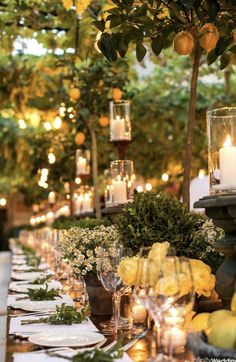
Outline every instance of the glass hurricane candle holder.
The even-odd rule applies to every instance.
[[[118,160],[116,161],[112,161],[111,164],[111,171],[113,187],[113,204],[116,205],[123,204],[128,202],[132,200],[133,192],[133,161],[127,160]]]
[[[88,150],[84,150],[78,149],[76,152],[76,175],[79,176],[86,176],[90,174],[90,151]]]
[[[82,195],[81,208],[81,214],[89,213],[93,212],[94,207],[93,209],[94,192],[93,188],[90,188],[85,186],[84,191]]]
[[[112,206],[113,204],[113,186],[111,170],[109,169],[108,169],[104,171],[105,185],[105,191],[104,195],[105,199],[105,206],[108,207]]]
[[[130,101],[125,100],[121,100],[119,101],[114,101],[110,102],[110,141],[114,142],[115,141],[131,141],[131,132],[130,111]]]
[[[223,108],[211,110],[207,112],[208,142],[208,155],[210,182],[210,194],[223,193],[229,193],[236,192],[236,107],[226,107]]]

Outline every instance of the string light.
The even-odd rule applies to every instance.
[[[65,117],[65,114],[66,110],[65,106],[61,106],[59,109],[59,113],[60,117]]]
[[[145,187],[146,189],[146,191],[151,191],[152,189],[152,185],[150,183],[146,183]]]
[[[49,121],[45,121],[47,122],[44,122],[44,128],[47,130],[45,131],[50,131],[52,128],[52,126],[50,122]]]
[[[0,206],[6,206],[7,202],[6,198],[0,198]]]
[[[162,176],[162,181],[167,182],[169,179],[169,175],[167,173],[163,173]]]
[[[75,183],[77,184],[81,184],[81,179],[78,177],[75,178]]]
[[[74,110],[73,107],[69,107],[67,110],[68,113],[74,112],[72,111]]]
[[[19,128],[22,129],[26,129],[27,126],[24,120],[22,119],[21,118],[18,122]]]
[[[48,155],[48,160],[50,164],[54,164],[56,162],[56,158],[53,152],[50,152]]]
[[[143,187],[140,185],[138,185],[137,188],[137,192],[139,193],[143,192]]]
[[[58,116],[54,119],[54,123],[52,124],[54,124],[54,128],[56,129],[60,129],[62,124],[62,121],[60,117]]]

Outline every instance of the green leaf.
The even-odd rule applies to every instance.
[[[98,20],[92,22],[92,24],[98,29],[102,32],[105,30],[105,22],[103,21],[96,21]]]
[[[215,19],[217,15],[220,10],[220,6],[217,0],[206,0],[206,8],[209,18],[209,20],[213,20]]]
[[[151,45],[153,53],[157,56],[159,55],[163,47],[164,42],[163,39],[162,35],[160,34],[158,35],[157,36],[157,37],[153,39]]]
[[[117,49],[121,57],[124,57],[127,52],[128,48],[128,43],[126,38],[121,35],[119,39]]]
[[[136,46],[136,56],[138,61],[141,62],[145,56],[147,52],[147,50],[141,42],[138,42]]]
[[[136,18],[137,17],[145,16],[147,12],[148,6],[147,8],[147,4],[143,4],[142,6],[137,6],[137,8],[134,12],[133,14]]]
[[[106,57],[109,61],[113,61],[117,60],[117,52],[115,46],[114,47],[115,41],[115,37],[112,38],[112,35],[105,33],[104,32],[98,42],[98,46],[101,51]]]
[[[230,52],[235,53],[236,53],[236,45],[235,45],[229,49]]]
[[[121,17],[119,15],[115,15],[111,14],[113,15],[109,15],[106,20],[110,20],[110,28],[114,28],[120,25],[121,23]]]
[[[207,61],[208,65],[210,65],[215,62],[218,57],[219,56],[215,53],[215,49],[213,50],[212,51],[208,53],[207,57]]]
[[[220,61],[220,68],[221,70],[225,69],[228,65],[230,61],[230,57],[228,53],[223,53],[225,54],[222,54]]]
[[[223,37],[219,39],[216,45],[215,52],[217,56],[221,55],[224,52],[231,42],[231,36],[230,38],[224,37]]]

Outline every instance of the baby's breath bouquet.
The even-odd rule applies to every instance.
[[[115,226],[109,226],[107,227],[102,225],[93,229],[83,228],[74,227],[64,232],[63,236],[58,240],[56,248],[61,254],[63,260],[71,265],[73,269],[76,274],[84,276],[88,273],[96,274],[96,268],[98,260],[101,247],[108,247],[115,242],[119,241],[119,234]]]

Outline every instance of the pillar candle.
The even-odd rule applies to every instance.
[[[113,190],[114,202],[115,204],[119,204],[126,203],[127,201],[127,186],[126,181],[123,181],[119,179],[115,181],[114,180]]]
[[[86,167],[87,165],[86,158],[82,157],[79,157],[77,161],[77,173],[78,175],[82,174],[86,174]]]
[[[112,120],[111,124],[111,128],[112,138],[114,140],[123,140],[126,138],[125,135],[125,120],[119,116],[116,116],[116,118]]]
[[[231,139],[229,135],[228,135],[224,144],[224,147],[220,149],[219,153],[220,173],[220,184],[225,185],[229,185],[236,184],[236,147],[232,146]]]

